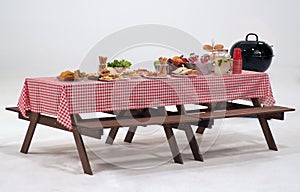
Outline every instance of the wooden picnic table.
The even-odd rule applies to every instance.
[[[30,121],[29,127],[21,149],[21,153],[27,153],[37,124],[40,124],[72,132],[74,137],[84,172],[93,175],[81,134],[85,135],[100,138],[105,127],[111,129],[105,143],[112,144],[119,128],[129,127],[125,142],[131,142],[138,126],[161,125],[164,129],[170,148],[174,162],[183,164],[183,161],[173,132],[174,128],[183,130],[186,135],[195,160],[204,161],[191,126],[192,125],[198,126],[197,133],[203,133],[205,128],[212,126],[214,119],[223,118],[256,116],[260,123],[269,149],[277,151],[277,148],[270,129],[267,120],[274,119],[284,120],[284,112],[295,110],[287,107],[274,106],[275,102],[269,80],[268,74],[248,71],[243,71],[243,74],[224,76],[207,75],[190,78],[182,78],[172,77],[165,79],[150,79],[142,78],[111,82],[86,80],[74,82],[59,81],[56,77],[26,78],[18,103],[17,107],[8,107],[7,110],[19,113],[19,118]],[[79,114],[103,112],[116,115],[111,117],[88,119],[81,118]],[[205,106],[202,110],[185,110],[185,104],[193,104]],[[240,99],[252,101],[252,105],[241,104],[235,101]],[[165,106],[176,106],[177,111],[167,111]]]

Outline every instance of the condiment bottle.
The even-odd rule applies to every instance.
[[[234,48],[233,59],[232,75],[233,74],[241,74],[242,72],[242,58],[241,49],[239,48]]]

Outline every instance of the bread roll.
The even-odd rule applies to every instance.
[[[225,47],[221,44],[216,44],[213,48],[213,49],[218,50],[220,50],[224,48]]]
[[[213,49],[214,48],[210,45],[207,45],[207,44],[203,46],[203,49],[208,51],[212,51]]]

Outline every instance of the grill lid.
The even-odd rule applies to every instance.
[[[230,51],[230,55],[233,56],[233,52],[234,48],[241,48],[243,57],[274,57],[272,47],[266,43],[258,40],[258,36],[254,33],[250,33],[246,35],[245,41],[241,41],[237,42],[232,46]],[[251,36],[251,35],[256,37],[256,40],[248,40],[248,37]]]

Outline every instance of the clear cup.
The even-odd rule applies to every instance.
[[[106,64],[105,63],[101,63],[100,65],[99,63],[99,67],[98,72],[99,72],[105,68],[106,68]]]
[[[155,67],[155,69],[158,75],[163,76],[167,76],[169,73],[169,65],[167,64],[156,64]]]

